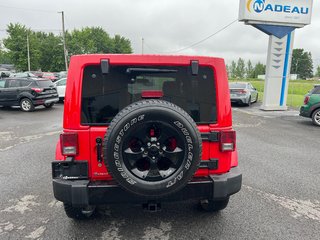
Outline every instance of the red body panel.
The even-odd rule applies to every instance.
[[[163,66],[167,65],[174,66],[189,66],[191,60],[198,60],[200,65],[212,67],[214,71],[214,75],[216,88],[216,96],[217,112],[217,123],[213,124],[198,126],[200,133],[207,133],[212,131],[231,130],[232,126],[231,106],[229,93],[229,89],[225,64],[223,59],[206,57],[190,56],[170,56],[148,55],[84,55],[80,56],[73,56],[71,59],[66,90],[64,109],[64,122],[63,124],[64,132],[77,132],[79,141],[80,148],[79,155],[74,159],[79,160],[88,160],[89,164],[89,175],[92,180],[104,180],[112,178],[108,173],[103,161],[100,164],[97,159],[97,153],[95,139],[98,137],[104,138],[107,127],[96,127],[82,126],[80,123],[81,106],[82,78],[84,68],[88,65],[99,65],[102,59],[109,59],[110,65],[154,65]],[[218,159],[219,163],[219,167],[217,170],[199,169],[194,176],[206,176],[209,174],[219,174],[227,172],[233,167],[238,166],[237,151],[231,152],[221,152],[219,148],[219,142],[204,142],[203,145],[202,160]],[[60,150],[60,144],[58,142],[56,152],[56,160],[64,160]]]

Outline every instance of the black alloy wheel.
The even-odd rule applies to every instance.
[[[126,139],[124,145],[124,151],[123,158],[126,166],[130,172],[139,178],[149,182],[156,181],[160,181],[173,175],[181,165],[185,151],[184,147],[183,136],[171,125],[160,122],[150,122],[135,129]]]

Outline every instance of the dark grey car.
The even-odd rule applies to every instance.
[[[233,83],[229,83],[230,93],[230,98],[232,103],[237,103],[244,104],[248,106],[252,104],[250,103],[254,103],[257,102],[258,98],[258,93],[257,89],[253,87],[251,83],[247,82],[231,82]]]
[[[56,88],[50,80],[41,79],[21,78],[8,78],[4,79],[0,79],[0,105],[9,107],[12,106],[20,106],[21,110],[28,112],[33,111],[36,106],[42,105],[47,108],[51,108],[53,105],[59,101],[58,94]]]

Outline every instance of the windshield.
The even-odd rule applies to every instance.
[[[164,95],[161,99],[174,103],[182,108],[198,123],[209,123],[216,122],[216,106],[215,87],[212,68],[207,67],[199,67],[199,73],[196,77],[191,75],[191,71],[189,66],[183,67],[162,67],[154,66],[146,68],[150,70],[142,71],[139,66],[139,71],[130,71],[135,67],[129,66],[123,66],[111,67],[110,73],[104,76],[101,73],[100,66],[87,66],[84,71],[82,94],[82,124],[97,124],[109,123],[120,110],[132,103],[141,100],[144,92],[154,90],[161,91]],[[151,72],[150,69],[155,70]]]

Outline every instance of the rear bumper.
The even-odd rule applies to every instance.
[[[234,103],[247,104],[249,100],[249,96],[248,98],[245,94],[244,96],[235,97],[231,97],[230,99],[232,103]]]
[[[311,114],[310,107],[301,106],[300,109],[300,113],[299,115],[301,116],[310,118],[311,116]]]
[[[45,104],[56,103],[59,101],[59,97],[56,98],[45,100]]]
[[[88,180],[73,180],[53,179],[53,187],[54,195],[57,200],[77,206],[98,205],[113,203],[145,203],[149,201],[165,202],[168,201],[179,201],[191,199],[208,199],[217,200],[226,198],[233,194],[237,193],[241,189],[242,175],[238,167],[233,168],[227,173],[219,175],[211,175],[205,178],[194,178],[181,190],[170,195],[156,199],[153,197],[145,197],[133,194],[123,189],[113,181],[101,181],[91,182]]]
[[[58,94],[57,96],[51,98],[47,98],[35,99],[33,100],[33,104],[36,105],[48,104],[53,103],[57,103],[59,100]]]

